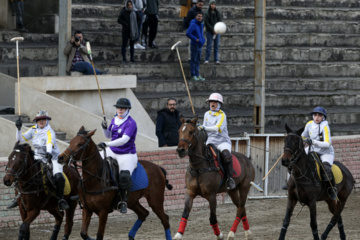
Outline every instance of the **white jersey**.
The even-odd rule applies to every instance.
[[[207,111],[204,115],[203,126],[207,127],[211,127],[215,126],[217,127],[217,131],[216,132],[212,131],[207,131],[208,135],[208,138],[206,144],[213,144],[218,147],[221,143],[222,144],[226,143],[226,149],[230,151],[231,151],[231,141],[228,134],[227,125],[227,118],[225,113],[221,110],[217,112]],[[225,149],[220,149],[221,151]]]
[[[328,122],[325,120],[318,124],[312,120],[307,123],[303,132],[301,136],[304,138],[309,138],[311,139],[313,143],[311,151],[314,151],[321,155],[326,154],[334,155],[334,150],[332,145],[330,128],[329,127]],[[320,140],[320,136],[322,136],[322,141]]]

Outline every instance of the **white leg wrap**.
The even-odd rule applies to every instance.
[[[223,233],[221,231],[220,233],[217,237],[217,240],[223,240]]]
[[[182,235],[183,236],[181,233],[177,232],[173,238],[174,239],[182,239]]]
[[[252,234],[250,230],[245,230],[245,239],[247,240],[251,240],[252,238]]]
[[[235,238],[235,233],[232,231],[230,231],[228,235],[227,240],[234,240]]]

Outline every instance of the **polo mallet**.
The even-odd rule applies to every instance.
[[[195,112],[192,101],[188,86],[184,72],[181,60],[178,49],[178,45],[182,42],[180,41],[178,41],[178,42],[174,44],[171,48],[171,50],[172,50],[176,49],[180,65],[182,72],[183,77],[184,79],[188,94],[190,102],[192,108],[193,114],[195,117]]]
[[[276,162],[264,177],[261,181],[257,184],[252,181],[249,183],[253,186],[258,190],[261,192],[263,192],[263,190],[260,186],[261,183],[266,179],[269,174],[274,168],[282,157],[284,155],[282,154]]]
[[[17,64],[17,70],[18,86],[18,103],[19,119],[21,119],[21,115],[20,100],[20,82],[19,65],[19,58],[18,43],[19,41],[23,41],[25,39],[22,37],[15,37],[11,39],[12,42],[16,41],[16,48]]]
[[[88,52],[89,57],[90,55],[91,64],[93,68],[94,74],[96,79],[99,95],[101,103],[103,116],[104,121],[106,121],[106,118],[104,110],[102,98],[100,89],[98,80],[96,72],[93,61],[91,50],[90,42],[87,42],[86,45]]]

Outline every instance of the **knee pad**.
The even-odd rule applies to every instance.
[[[54,176],[55,183],[56,182],[64,182],[65,184],[65,179],[62,173],[56,173]]]
[[[129,185],[131,184],[131,178],[130,171],[128,170],[121,170],[119,176],[119,185],[121,189],[128,189]]]
[[[225,163],[231,162],[232,161],[232,157],[230,152],[227,150],[223,150],[221,153],[223,159]]]

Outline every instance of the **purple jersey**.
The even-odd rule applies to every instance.
[[[127,154],[131,153],[132,154],[136,153],[136,149],[135,142],[137,131],[137,126],[135,121],[129,116],[127,120],[123,122],[120,126],[118,126],[114,123],[116,118],[112,119],[110,126],[109,124],[109,126],[108,130],[111,131],[112,135],[112,141],[122,137],[124,134],[130,137],[130,140],[125,144],[121,146],[117,146],[111,147],[109,148],[116,154]]]

